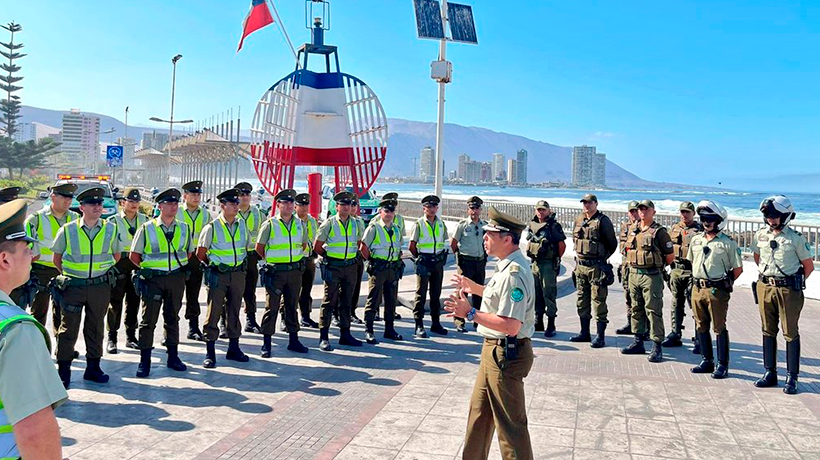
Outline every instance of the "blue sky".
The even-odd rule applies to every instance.
[[[454,62],[454,82],[447,87],[447,121],[517,134],[560,145],[594,144],[612,160],[646,179],[740,187],[751,179],[768,175],[820,172],[816,139],[820,122],[820,2],[776,1],[562,1],[512,2],[472,0],[480,45],[449,44],[448,59]],[[248,120],[259,97],[273,83],[294,69],[292,56],[275,25],[249,36],[241,53],[234,52],[250,0],[30,1],[0,0],[0,22],[18,21],[25,29],[19,37],[25,44],[23,104],[55,109],[79,108],[122,118],[125,105],[130,107],[129,123],[150,125],[149,116],[168,117],[172,55],[184,54],[178,66],[175,118],[202,118],[238,105]],[[389,116],[435,122],[437,87],[429,77],[429,64],[437,55],[438,42],[417,39],[411,0],[336,0],[332,2],[332,28],[325,41],[339,46],[342,70],[362,78],[379,96]],[[302,0],[278,0],[276,5],[296,46],[308,40]]]

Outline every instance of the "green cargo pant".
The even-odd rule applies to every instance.
[[[660,343],[664,338],[665,334],[662,314],[663,304],[663,279],[659,269],[643,270],[645,269],[630,268],[629,289],[632,305],[632,319],[631,324],[633,331],[640,335],[647,332],[646,321],[648,317],[650,338],[653,342]]]
[[[540,318],[545,312],[547,317],[557,317],[557,305],[556,301],[557,293],[557,279],[560,268],[560,264],[556,264],[554,258],[549,260],[537,260],[532,263],[532,271],[534,276],[537,299],[535,304],[536,308],[536,318]]]
[[[670,280],[670,288],[672,295],[671,318],[671,324],[672,330],[680,336],[685,315],[685,309],[687,301],[691,306],[691,293],[692,271],[680,268],[676,268],[671,271]]]
[[[605,275],[599,266],[588,267],[578,264],[575,269],[576,286],[577,292],[577,306],[578,314],[581,319],[585,319],[590,318],[594,315],[596,322],[608,323],[607,317],[608,311],[606,302],[608,290],[605,279]]]

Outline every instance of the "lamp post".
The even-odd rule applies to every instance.
[[[182,58],[182,54],[178,54],[172,58],[173,71],[172,74],[172,84],[171,105],[169,125],[169,145],[168,154],[170,157],[170,143],[173,137],[173,123],[174,109],[175,87],[175,79],[176,65],[178,61]]]

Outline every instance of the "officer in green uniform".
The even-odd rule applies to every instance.
[[[576,267],[573,274],[577,290],[577,308],[580,320],[581,332],[569,340],[573,342],[592,342],[590,347],[597,348],[605,346],[605,332],[608,322],[607,316],[608,310],[606,302],[609,284],[615,279],[608,258],[618,249],[618,242],[611,220],[597,209],[598,205],[597,196],[588,193],[580,200],[583,206],[583,212],[576,217],[573,230],[574,244],[576,255]],[[590,324],[593,314],[596,320],[597,330],[596,338],[592,340],[590,333]]]
[[[671,322],[671,331],[662,343],[663,347],[682,347],[681,336],[685,314],[685,306],[687,302],[691,303],[692,281],[692,263],[687,257],[690,242],[693,236],[702,230],[701,224],[694,219],[695,207],[691,201],[684,201],[679,205],[680,221],[674,224],[669,234],[673,244],[674,261],[671,265],[671,272],[669,276],[669,285],[672,295]]]
[[[479,324],[477,332],[484,338],[479,368],[470,403],[470,410],[462,457],[466,460],[488,459],[494,430],[498,430],[498,441],[503,459],[516,459],[533,460],[533,454],[527,424],[526,405],[523,379],[528,375],[533,363],[531,338],[534,333],[535,313],[534,309],[535,293],[534,279],[529,262],[519,248],[520,234],[527,226],[523,221],[489,207],[489,223],[485,228],[485,246],[489,255],[499,259],[495,272],[486,287],[476,283],[461,275],[454,275],[454,283],[460,290],[445,302],[445,309],[455,317],[464,317]],[[481,311],[476,310],[466,299],[466,294],[482,295]]]
[[[356,198],[352,192],[342,191],[334,196],[337,214],[328,218],[319,228],[313,250],[323,258],[320,267],[324,284],[324,296],[320,309],[320,349],[324,351],[332,350],[329,341],[329,330],[333,307],[339,305],[340,345],[361,346],[362,342],[352,336],[350,332],[350,321],[353,289],[357,278],[356,261],[361,234],[359,226],[350,214],[352,205]]]
[[[752,249],[760,276],[754,288],[761,316],[763,339],[763,355],[765,375],[754,384],[758,387],[777,386],[777,346],[778,320],[786,343],[787,375],[783,391],[787,394],[796,394],[800,360],[801,345],[798,324],[804,301],[805,280],[814,270],[809,244],[803,236],[787,225],[795,216],[794,208],[790,200],[781,194],[765,198],[760,206],[766,226],[757,231],[752,241]]]
[[[103,349],[105,316],[115,278],[113,268],[120,258],[122,249],[115,224],[101,220],[105,190],[96,186],[86,190],[78,195],[82,218],[69,222],[57,232],[51,249],[55,266],[63,274],[55,278],[54,294],[62,312],[60,325],[57,337],[57,352],[58,372],[66,389],[70,383],[70,369],[84,312],[83,334],[85,339],[87,364],[83,379],[105,384],[110,378],[99,368]]]
[[[633,225],[639,220],[638,211],[638,201],[630,201],[628,205],[628,220],[621,223],[621,227],[619,235],[619,248],[621,256],[621,263],[618,270],[618,277],[623,286],[627,311],[627,321],[625,326],[616,330],[616,334],[633,335],[631,324],[631,301],[628,284],[629,280],[629,267],[627,259],[627,254],[626,241]]]
[[[357,316],[355,311],[358,305],[361,291],[361,284],[364,272],[364,259],[360,251],[356,261],[357,280],[353,289],[351,309],[351,324],[361,324],[364,322]],[[351,207],[351,216],[357,224],[359,229],[359,234],[363,236],[365,229],[364,219],[359,215],[360,211],[360,204],[357,196]]]
[[[686,258],[691,264],[693,277],[692,306],[702,357],[701,364],[691,369],[692,373],[712,373],[712,378],[721,379],[728,375],[730,342],[726,322],[729,302],[734,282],[743,271],[741,253],[737,243],[722,231],[726,227],[728,214],[720,204],[710,200],[700,201],[696,209],[702,224],[702,232],[692,237],[688,246]],[[717,338],[718,367],[715,369],[711,335],[709,329],[711,323]]]
[[[404,240],[406,233],[405,219],[402,215],[398,213],[398,193],[394,192],[387,192],[382,197],[382,201],[387,200],[397,201],[397,209],[394,215],[393,221],[397,226]],[[377,310],[374,321],[381,321],[382,319]],[[371,219],[369,225],[374,226],[378,219]],[[395,313],[394,318],[396,320],[401,319],[401,315],[399,313]],[[383,303],[381,298],[379,304]]]
[[[638,207],[640,220],[633,227],[626,244],[629,267],[629,289],[632,302],[632,326],[635,336],[634,342],[620,351],[624,354],[645,354],[642,335],[646,332],[645,322],[648,316],[650,338],[653,342],[653,348],[648,358],[649,362],[657,363],[662,361],[662,341],[664,337],[664,329],[662,312],[663,306],[663,279],[662,272],[665,265],[671,264],[674,259],[673,244],[666,229],[654,220],[655,211],[654,203],[647,199],[640,202]]]
[[[450,244],[451,250],[456,257],[458,273],[480,284],[484,283],[486,275],[486,267],[487,255],[483,245],[484,226],[488,223],[481,218],[481,211],[483,200],[476,196],[467,199],[467,211],[468,217],[459,222]],[[467,332],[464,318],[455,318],[456,331],[463,333]],[[471,300],[474,307],[480,308],[481,302],[481,296],[472,295]]]
[[[445,266],[448,254],[447,248],[448,232],[445,224],[437,215],[440,198],[434,195],[428,195],[422,199],[424,216],[416,221],[409,245],[409,250],[416,259],[417,286],[414,303],[415,337],[420,338],[426,338],[427,334],[424,328],[423,322],[426,300],[429,288],[430,299],[431,331],[444,336],[448,331],[440,324],[441,292]]]
[[[25,314],[24,310],[14,304],[8,294],[15,288],[25,283],[29,278],[32,254],[28,243],[38,241],[29,237],[24,224],[27,208],[25,200],[16,200],[0,205],[0,295],[0,397],[0,459],[62,459],[60,428],[52,410],[67,401],[68,394],[61,384],[50,357],[51,342],[48,332],[33,316]]]
[[[226,332],[230,342],[225,359],[248,363],[249,359],[239,348],[239,338],[242,330],[239,318],[239,313],[245,286],[245,277],[249,234],[244,220],[238,217],[239,203],[239,190],[233,188],[222,192],[217,196],[222,211],[216,219],[204,227],[200,235],[196,256],[207,267],[203,269],[203,276],[207,290],[208,313],[204,332],[206,344],[206,357],[202,364],[206,368],[216,368],[215,343],[219,335],[218,324],[223,308],[227,310]]]
[[[308,241],[308,246],[305,250],[304,258],[305,264],[305,269],[302,274],[299,301],[299,307],[301,319],[300,327],[318,328],[319,324],[312,320],[311,315],[312,304],[313,300],[311,294],[316,271],[316,261],[317,255],[313,249],[318,229],[318,225],[316,219],[309,214],[310,196],[308,193],[302,193],[295,196],[296,213],[303,225]]]
[[[527,242],[528,240],[527,253],[532,262],[531,267],[534,275],[536,294],[536,316],[535,331],[545,331],[545,337],[553,337],[555,333],[555,319],[557,315],[557,279],[560,269],[561,258],[566,250],[565,235],[561,226],[550,209],[549,203],[543,199],[536,203],[536,213],[528,225]],[[543,319],[544,312],[547,316],[548,322],[545,330]]]
[[[26,226],[30,236],[37,240],[33,248],[35,259],[32,264],[31,277],[36,279],[38,286],[38,290],[31,305],[31,313],[42,325],[46,324],[51,291],[49,287],[52,280],[60,274],[53,262],[51,247],[55,236],[60,228],[67,223],[78,219],[79,215],[69,209],[78,186],[73,183],[64,183],[51,188],[50,192],[51,205],[43,208],[28,216],[26,220]],[[56,337],[62,317],[58,305],[54,304],[52,308],[52,326]]]
[[[160,212],[159,216],[142,224],[135,234],[130,255],[131,262],[139,269],[135,279],[142,299],[142,303],[138,344],[141,356],[136,375],[141,378],[147,377],[150,373],[155,328],[161,313],[163,319],[165,335],[165,344],[168,356],[167,368],[182,372],[188,368],[178,357],[179,330],[179,313],[181,309],[185,286],[184,285],[193,251],[190,226],[177,218],[180,198],[180,193],[177,189],[171,188],[159,193],[156,199]]]
[[[392,340],[402,340],[402,336],[395,331],[394,322],[398,291],[398,284],[404,269],[404,263],[402,259],[402,245],[403,235],[394,220],[397,203],[395,200],[382,200],[380,204],[379,217],[372,219],[377,222],[367,228],[363,237],[361,250],[364,257],[368,260],[367,266],[369,288],[365,310],[366,342],[373,344],[377,343],[374,331],[374,321],[379,308],[379,304],[383,297],[385,304],[385,321],[384,338]]]
[[[305,264],[304,260],[308,239],[304,224],[294,214],[294,201],[297,194],[294,189],[286,189],[279,192],[274,198],[278,211],[278,215],[269,219],[262,225],[255,247],[255,251],[265,264],[262,270],[262,283],[266,290],[266,305],[261,327],[263,342],[261,353],[262,358],[269,358],[271,354],[271,339],[276,327],[276,317],[281,305],[284,304],[284,314],[289,339],[288,350],[306,354],[308,350],[298,339],[299,324],[297,320],[297,307]]]
[[[259,276],[259,256],[255,250],[255,246],[260,228],[264,220],[260,210],[257,206],[251,206],[251,194],[254,188],[247,182],[239,182],[235,187],[239,192],[240,203],[238,215],[244,220],[249,233],[248,262],[243,297],[245,304],[246,323],[244,332],[261,333],[261,329],[256,319],[256,287]]]
[[[125,313],[126,347],[139,350],[136,335],[140,305],[140,295],[136,292],[132,279],[132,273],[136,267],[131,261],[128,254],[131,250],[132,241],[137,231],[149,218],[145,215],[139,212],[141,197],[139,190],[135,188],[126,190],[123,202],[123,208],[118,214],[108,219],[109,223],[113,223],[116,227],[122,251],[120,259],[115,267],[117,274],[116,284],[112,288],[110,301],[106,317],[108,330],[107,353],[117,354],[117,335],[121,322],[123,305],[125,301]]]
[[[194,246],[198,242],[202,229],[213,220],[207,209],[200,205],[202,194],[202,181],[196,180],[182,185],[184,206],[180,206],[176,219],[186,224],[191,232],[191,238]],[[201,311],[199,301],[199,296],[203,279],[203,269],[198,258],[194,257],[189,264],[189,274],[185,283],[185,295],[186,299],[185,318],[189,323],[188,339],[200,341],[204,338],[199,326],[199,318]]]

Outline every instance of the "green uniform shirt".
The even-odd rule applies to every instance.
[[[718,280],[726,277],[728,271],[742,267],[742,258],[740,249],[735,241],[721,231],[711,240],[707,240],[705,233],[700,233],[694,236],[689,243],[688,252],[686,259],[692,261],[693,269],[692,268],[693,277],[697,279],[705,279]]]
[[[131,249],[132,252],[142,255],[146,244],[145,225],[153,225],[152,221],[150,220],[138,228],[134,237]],[[176,223],[175,219],[169,227],[162,223],[160,224],[160,228],[163,233],[171,233],[175,231]],[[191,247],[192,241],[189,241],[187,247]]]
[[[59,378],[41,332],[37,326],[29,322],[23,322],[10,326],[0,337],[0,392],[6,413],[12,425],[49,406],[55,408],[67,401],[68,395]],[[0,300],[14,306],[14,303],[5,292],[0,291]],[[26,314],[21,308],[20,314]]]
[[[25,223],[30,235],[39,240],[43,239],[42,235],[37,235],[38,223],[39,225],[38,219],[47,216],[52,216],[61,227],[65,225],[69,216],[73,219],[79,218],[77,213],[69,210],[64,214],[62,218],[58,218],[54,215],[51,207],[49,206],[46,210],[33,213],[26,218]],[[32,248],[33,256],[41,256],[41,242],[34,242]]]
[[[381,217],[373,219],[366,229],[362,238],[362,242],[370,248],[374,240],[376,235],[376,231],[375,227],[377,222],[382,222]],[[401,232],[401,230],[397,223],[394,220],[390,227],[384,226],[386,231],[388,228],[398,233],[398,237],[397,244],[400,252],[404,236]]]
[[[318,241],[327,242],[331,228],[331,224],[334,219],[338,220],[341,226],[348,228],[351,220],[353,217],[348,217],[348,223],[343,222],[341,218],[337,215],[334,215],[323,222],[318,228],[317,233],[316,240]],[[357,233],[357,241],[361,240],[362,233],[358,223],[354,219],[351,225],[356,225],[358,230]]]
[[[229,224],[221,214],[214,220],[204,226],[199,237],[197,247],[209,249],[213,240],[213,234],[214,232],[213,227],[215,220],[222,218],[229,232],[233,235],[237,229],[240,218],[238,214],[234,219],[233,224]],[[250,234],[248,234],[248,238],[250,238]]]
[[[67,239],[65,233],[65,225],[58,230],[53,243],[51,249],[54,254],[64,254],[67,247]],[[93,227],[90,228],[83,222],[80,229],[84,231],[88,237],[92,242],[102,228],[103,220],[99,219]],[[122,250],[123,245],[115,231],[114,237],[112,243],[112,250],[114,254],[119,254]],[[108,225],[112,225],[116,227],[115,223],[109,221]]]
[[[199,239],[200,235],[196,230],[202,231],[207,224],[213,221],[211,214],[204,206],[200,205],[197,210],[191,212],[184,203],[180,203],[178,212],[176,218],[182,222],[185,222],[186,216],[191,219],[192,224],[189,225],[189,230],[192,234],[192,241],[196,243]],[[204,213],[204,219],[202,229],[197,229],[195,228],[197,220],[199,217],[200,213]]]
[[[803,236],[788,226],[776,235],[767,225],[757,231],[752,241],[752,251],[760,256],[759,273],[765,276],[775,276],[780,277],[794,275],[801,266],[800,261],[811,258],[810,246]],[[776,249],[771,248],[773,240],[776,244]]]
[[[272,219],[267,219],[262,225],[259,231],[258,237],[255,244],[259,244],[266,245],[270,238]],[[293,224],[293,219],[297,219],[295,225],[303,225],[303,235],[302,244],[311,244],[307,232],[307,230],[302,221],[294,213],[291,222],[287,223],[283,222],[289,229],[292,222]],[[281,216],[277,215],[277,218],[281,219]],[[296,231],[296,227],[294,227],[294,232]]]
[[[482,226],[487,225],[486,221],[479,219],[479,223],[473,223],[472,219],[468,217],[459,223],[454,234],[453,239],[458,242],[458,249],[460,254],[472,257],[482,257],[486,256],[483,243],[484,231]]]
[[[495,272],[484,290],[481,306],[481,312],[517,319],[523,323],[516,338],[531,338],[535,330],[535,293],[534,278],[530,266],[530,262],[520,250],[516,250],[496,265]],[[502,332],[496,331],[479,324],[477,330],[479,335],[489,338],[504,338],[507,336]]]

